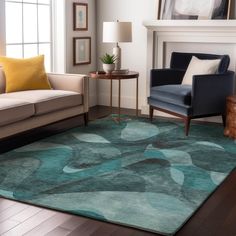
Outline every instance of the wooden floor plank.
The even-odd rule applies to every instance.
[[[234,215],[235,210],[236,211],[235,206],[232,210],[232,214],[229,214],[229,215],[226,219],[222,225],[222,227],[221,228],[217,230],[216,236],[220,236],[224,235],[231,236],[236,236],[236,219]]]
[[[67,221],[67,220],[71,218],[71,216],[67,214],[59,213],[56,214],[47,220],[43,222],[36,227],[24,234],[24,236],[40,236],[45,235],[56,228],[58,226],[62,224]]]
[[[77,216],[72,216],[72,218],[71,218],[64,223],[59,226],[70,231],[71,232],[77,228],[81,225],[85,223],[88,219],[83,217]]]
[[[46,234],[45,236],[65,236],[69,235],[69,234],[71,231],[61,227],[58,227],[56,228],[52,231]]]
[[[0,212],[4,211],[5,210],[14,205],[16,205],[16,202],[8,200],[9,199],[5,199],[1,198],[0,201]]]
[[[0,235],[2,235],[6,232],[10,230],[16,226],[20,224],[20,223],[19,221],[7,220],[1,223],[0,224]]]
[[[156,236],[156,234],[154,233],[147,232],[143,231],[133,230],[134,232],[130,235],[133,236]]]
[[[85,236],[89,236],[93,233],[101,226],[102,222],[100,222],[92,220],[87,220],[86,222],[78,227],[73,231],[69,234],[67,235],[70,236],[79,236],[77,235]]]
[[[43,210],[29,219],[20,224],[12,229],[8,231],[4,234],[2,235],[7,236],[11,236],[22,235],[28,232],[39,225],[43,222],[50,218],[56,214],[58,213],[51,211],[47,210]]]
[[[133,230],[129,228],[118,228],[118,229],[111,233],[110,236],[122,236],[120,235],[125,236],[132,236],[133,232]]]
[[[12,202],[15,203],[10,207],[4,210],[5,211],[0,211],[0,222],[3,222],[8,219],[23,211],[23,210],[28,208],[31,207],[25,204],[16,204],[16,202]]]
[[[120,227],[119,226],[115,226],[117,225],[103,223],[97,230],[93,232],[90,236],[109,236]]]
[[[13,220],[23,222],[35,215],[41,211],[42,211],[42,209],[38,207],[30,206],[29,207],[25,209],[19,213],[14,215],[14,216],[9,219]]]

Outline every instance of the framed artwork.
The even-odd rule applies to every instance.
[[[231,0],[177,0],[160,0],[161,4],[159,9],[160,13],[159,15],[160,15],[159,19],[194,19],[199,20],[214,19],[229,19],[230,8],[231,4]]]
[[[230,18],[231,4],[231,0],[215,0],[215,4],[212,16],[212,19],[228,19]]]
[[[84,3],[73,3],[73,27],[75,31],[87,31],[88,29],[88,4]]]
[[[157,0],[157,4],[156,2],[157,6],[157,19],[160,20],[161,18],[161,13],[162,15],[161,10],[162,4],[162,0]]]
[[[90,64],[91,62],[91,37],[77,37],[73,38],[73,59],[74,65],[79,65]]]

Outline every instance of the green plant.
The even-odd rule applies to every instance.
[[[107,53],[101,57],[100,58],[101,61],[105,64],[114,64],[114,63],[116,60],[117,59],[115,55],[111,55]]]

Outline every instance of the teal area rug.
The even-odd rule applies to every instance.
[[[50,137],[4,154],[0,155],[0,195],[12,199],[97,219],[142,229],[167,235],[172,235],[182,226],[223,181],[236,166],[236,142],[223,137],[223,128],[218,125],[208,125],[192,124],[189,137],[185,137],[183,123],[166,119],[159,119],[151,124],[148,119],[128,117],[119,125],[109,117],[89,123],[88,127],[77,128],[55,136]]]

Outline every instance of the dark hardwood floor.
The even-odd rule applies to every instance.
[[[53,236],[62,236],[66,235],[77,236],[144,236],[159,235],[151,233],[112,224],[50,210],[9,200],[0,198],[0,235],[18,236],[22,235],[33,236],[40,236],[44,235]],[[233,171],[223,184],[212,195],[177,233],[176,236],[236,236],[236,171]],[[29,143],[46,136],[60,132],[71,127],[77,126],[83,122],[82,118],[72,118],[69,123],[65,121],[46,127],[48,128],[36,130],[32,133],[25,133],[20,139],[18,136],[0,142],[0,151],[4,152],[13,148]],[[90,120],[105,116],[110,110],[105,107],[98,107],[91,109]],[[121,113],[128,114],[133,114],[136,112],[125,109]]]

